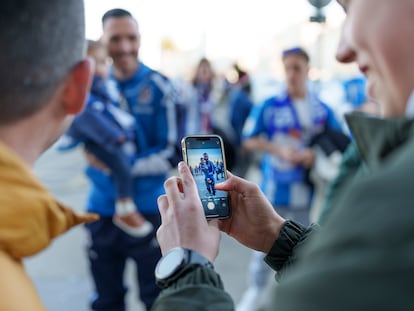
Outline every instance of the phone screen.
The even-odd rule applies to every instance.
[[[223,142],[220,136],[216,135],[196,135],[184,137],[182,141],[183,157],[189,167],[196,182],[200,198],[207,218],[228,218],[230,215],[230,205],[228,192],[216,190],[215,185],[223,181],[227,178]]]

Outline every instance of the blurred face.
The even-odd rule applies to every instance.
[[[93,48],[88,51],[88,56],[92,57],[94,59],[95,63],[95,75],[96,75],[104,79],[108,78],[108,59],[106,51],[104,47],[95,47],[97,48]]]
[[[347,17],[343,26],[341,39],[337,51],[337,60],[345,63],[356,62],[360,69],[367,77],[367,87],[368,95],[379,101],[383,115],[388,117],[404,115],[407,101],[414,87],[414,0],[337,0],[339,4],[346,10]]]
[[[286,82],[289,95],[294,98],[304,98],[306,91],[306,83],[308,75],[309,68],[307,63],[305,59],[299,55],[292,54],[286,55],[283,59],[284,71],[285,69]]]
[[[201,83],[209,83],[212,77],[212,73],[210,68],[207,64],[203,63],[205,64],[200,65],[199,70],[198,68],[197,80]]]
[[[121,17],[117,18],[113,17],[106,20],[103,26],[103,41],[106,45],[109,56],[112,58],[114,67],[115,73],[125,78],[131,76],[136,70],[138,66],[137,62],[140,44],[140,37],[138,25],[134,19],[130,17]]]

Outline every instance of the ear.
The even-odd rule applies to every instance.
[[[92,59],[87,58],[79,62],[75,66],[71,71],[66,81],[65,86],[63,91],[64,105],[67,114],[71,114],[74,115],[80,113],[83,109],[85,105],[88,94],[90,90],[91,80],[94,67],[94,63]]]

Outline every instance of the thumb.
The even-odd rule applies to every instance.
[[[211,219],[213,220],[208,220],[208,226],[211,227],[218,229],[219,229],[219,220],[215,219]]]
[[[217,190],[228,191],[234,190],[234,183],[236,178],[237,180],[237,177],[228,171],[227,172],[227,179],[224,181],[216,184],[216,188]]]

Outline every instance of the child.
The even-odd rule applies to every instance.
[[[148,235],[153,229],[152,224],[146,220],[137,210],[132,198],[133,193],[132,178],[130,171],[132,159],[136,151],[135,136],[136,121],[131,115],[114,105],[114,101],[110,96],[107,87],[108,68],[106,51],[103,45],[98,41],[88,40],[87,54],[95,60],[95,72],[90,93],[85,111],[74,120],[69,130],[65,135],[65,139],[77,143],[82,141],[86,150],[109,167],[116,187],[116,195],[115,214],[113,218],[113,223],[132,236],[141,237]]]

